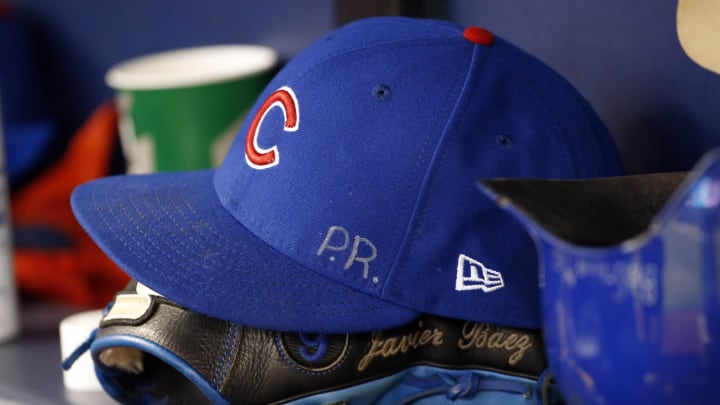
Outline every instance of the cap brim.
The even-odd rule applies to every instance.
[[[405,324],[420,315],[415,311],[383,301],[328,279],[299,264],[260,240],[227,212],[220,202],[213,187],[213,170],[117,176],[96,180],[77,187],[71,198],[72,208],[79,222],[104,252],[129,275],[171,300],[192,310],[214,317],[254,327],[273,330],[326,333],[348,333],[384,329]]]

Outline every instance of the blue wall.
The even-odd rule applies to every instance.
[[[702,153],[720,143],[720,75],[706,71],[690,60],[680,48],[675,29],[675,0],[538,1],[476,0],[447,0],[449,18],[462,24],[484,26],[532,53],[560,72],[585,95],[607,125],[620,148],[628,173],[688,170]],[[95,107],[113,95],[102,79],[108,68],[123,60],[149,52],[196,45],[235,42],[264,44],[276,48],[284,59],[288,59],[315,39],[334,26],[333,0],[269,0],[261,1],[213,0],[13,0],[15,11],[27,23],[36,55],[35,63],[41,67],[37,83],[44,89],[42,102],[56,123],[56,131],[61,139],[74,132]]]
[[[285,60],[333,27],[332,4],[330,0],[278,0],[256,1],[217,0],[17,0],[12,2],[14,10],[26,23],[37,54],[36,62],[41,66],[40,79],[47,97],[45,104],[56,121],[58,132],[62,135],[72,133],[95,107],[112,96],[112,92],[104,83],[105,72],[114,64],[129,58],[156,51],[199,45],[225,43],[255,43],[274,47]]]
[[[608,127],[620,149],[627,171],[631,173],[688,170],[707,149],[720,145],[720,75],[705,70],[689,59],[680,46],[676,31],[676,0],[656,0],[554,1],[456,0],[450,2],[450,18],[462,24],[483,26],[524,48],[563,74],[592,104]]]

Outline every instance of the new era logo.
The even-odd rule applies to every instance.
[[[458,258],[456,282],[455,290],[459,291],[480,290],[487,293],[494,291],[504,287],[502,275],[500,272],[485,267],[482,263],[461,253]]]

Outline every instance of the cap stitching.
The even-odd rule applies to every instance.
[[[157,273],[162,275],[164,279],[167,279],[164,271],[153,266],[142,256],[126,242],[125,238],[116,231],[110,224],[105,216],[99,214],[99,217],[106,229],[110,231],[117,241],[121,243],[125,250],[131,253],[150,269],[156,269]],[[149,251],[141,244],[122,222],[118,220],[114,210],[108,209],[107,211],[117,225],[118,229],[124,230],[124,236],[133,241],[138,248],[143,252],[151,256]],[[127,213],[127,210],[124,204],[119,203],[118,206],[127,219],[131,222],[140,235],[144,235],[144,233]],[[98,193],[93,190],[92,198],[93,206],[96,212],[102,212],[97,197]],[[180,275],[181,278],[186,279],[186,275]],[[106,189],[110,190],[111,188],[106,184]],[[154,245],[150,239],[149,243]],[[169,258],[166,253],[165,255],[168,259]]]
[[[415,239],[411,234],[415,224],[424,216],[426,208],[423,204],[431,190],[433,186],[432,181],[436,174],[433,170],[442,159],[447,150],[446,146],[449,141],[445,141],[448,129],[448,125],[456,120],[451,113],[446,122],[432,158],[428,166],[421,186],[413,208],[413,212],[410,217],[401,246],[393,262],[391,273],[388,278],[395,280],[400,269],[406,267],[410,248]],[[463,98],[472,69],[472,65],[476,50],[471,45],[471,54],[465,75],[457,75],[453,84],[453,89],[461,79],[465,82],[461,88],[458,97],[453,106],[452,111],[458,111],[458,105]],[[393,289],[385,292],[393,298],[397,298],[401,296]],[[425,303],[430,303],[411,297],[402,297],[410,301]],[[461,108],[460,117],[464,116],[466,110]],[[456,134],[449,134],[451,139]],[[442,147],[443,151],[438,150]],[[483,64],[482,69],[486,66]]]
[[[203,229],[209,230],[212,236],[217,238],[217,239],[232,244],[236,242],[227,238],[222,234],[218,233],[217,230],[211,227],[206,227]],[[209,242],[215,242],[214,245],[220,247],[223,251],[233,252],[233,250],[221,244],[216,243],[215,239],[211,238],[200,232],[198,232],[198,236]],[[309,271],[313,271],[294,259],[278,251],[273,247],[262,241],[262,242],[279,255],[281,255],[294,262],[298,266]],[[185,206],[198,218],[200,217],[190,204],[186,203],[188,199],[184,198],[185,194],[180,194],[185,202]],[[299,281],[293,281],[294,284],[299,285],[306,285],[311,286],[312,284],[297,282]],[[332,282],[338,282],[328,277],[322,275],[318,275]],[[305,277],[297,277],[293,280],[303,280]],[[238,221],[237,221],[239,225],[244,227],[244,225]],[[279,285],[276,283],[271,283],[268,285]],[[180,214],[184,216],[184,212]],[[248,230],[249,233],[252,233]]]
[[[473,73],[472,67],[473,61],[471,61],[468,67],[468,72],[465,76],[465,83],[456,103],[454,110],[459,110],[459,115],[456,117],[450,117],[448,124],[452,122],[451,127],[447,130],[451,130],[461,122],[466,113],[466,109],[458,109],[457,106],[466,94],[467,87],[471,76],[481,76],[488,63],[483,64],[481,69]],[[467,306],[448,303],[437,302],[433,302],[416,298],[412,296],[400,295],[392,293],[392,298],[401,298],[409,302],[418,303],[424,305],[431,304],[448,309],[461,308],[465,308]],[[439,162],[444,160],[448,150],[447,146],[451,144],[455,138],[459,135],[458,131],[451,131],[446,141],[442,143],[442,138],[438,146],[444,148],[437,157],[432,160],[430,167],[434,167]],[[431,171],[421,187],[420,197],[416,203],[416,207],[420,207],[421,203],[437,184],[430,180],[436,175],[435,171]],[[397,272],[401,268],[405,268],[409,257],[409,242],[404,242],[401,255],[403,256],[397,267],[393,266],[393,272]],[[525,312],[515,311],[510,312],[504,312],[504,314],[515,319],[534,320],[535,317],[525,315]],[[413,215],[408,229],[418,220],[425,215],[426,206],[422,206],[421,210],[417,215]],[[489,310],[476,309],[476,312],[485,314],[489,313],[496,314],[499,312],[495,309]],[[473,46],[472,58],[475,59],[480,51]],[[421,190],[427,187],[431,187],[424,192]],[[408,232],[405,238],[411,238]],[[496,48],[492,46],[488,52]],[[490,56],[488,54],[486,61]]]
[[[163,275],[163,278],[169,281],[173,279],[172,277],[168,278],[162,268],[158,268],[151,265],[143,256],[138,254],[131,246],[126,243],[124,238],[116,232],[104,216],[98,216],[106,227],[123,246],[150,269],[156,270],[156,273]],[[134,241],[136,246],[143,252],[149,256],[155,256],[148,250],[135,238],[133,233],[129,232],[122,222],[118,221],[117,217],[113,210],[107,210],[114,219],[118,226],[125,229],[125,235],[130,239]],[[148,243],[157,248],[159,247],[153,240],[153,238],[149,238],[128,213],[126,205],[118,204],[124,215],[133,225],[140,235],[144,235]],[[347,312],[359,312],[363,313],[378,312],[387,307],[376,306],[359,309],[353,309]],[[198,280],[189,278],[186,274],[180,273],[174,273],[189,285],[198,285]],[[97,193],[93,190],[92,200],[93,206],[97,212],[102,212],[99,202],[96,197]],[[327,304],[303,301],[302,305],[320,308],[327,308]],[[320,311],[313,309],[313,314],[338,314],[338,309],[329,309],[326,311]],[[228,291],[219,289],[207,284],[202,285],[213,293],[222,293]],[[281,299],[271,300],[263,299],[262,303],[272,302],[276,305],[288,302]],[[249,304],[245,303],[245,308],[264,308],[267,306],[260,304]],[[163,249],[158,249],[172,262],[180,264],[177,260],[173,260]],[[343,304],[352,301],[338,301],[333,304]],[[142,214],[141,210],[139,210],[137,204],[134,204],[137,213]],[[254,297],[250,297],[253,302],[262,301]],[[176,268],[186,269],[190,269],[179,264]],[[295,313],[309,314],[307,312],[291,311]],[[388,302],[386,306],[398,306]],[[268,285],[276,285],[276,283],[271,283]],[[106,188],[111,191],[111,186]]]
[[[396,226],[393,236],[393,240],[397,240],[402,230],[404,234],[401,240],[398,251],[395,257],[392,261],[391,269],[388,273],[387,278],[383,284],[381,296],[386,295],[386,289],[394,278],[399,269],[396,265],[398,262],[399,258],[408,247],[407,246],[415,216],[414,214],[423,196],[423,190],[427,177],[427,173],[433,165],[434,160],[431,156],[431,160],[427,166],[424,178],[412,204],[407,199],[403,204],[403,211],[407,211],[407,207],[411,205],[410,215],[407,224],[404,229]],[[421,151],[424,157],[426,149],[429,145],[431,135],[435,133],[437,129],[443,122],[444,113],[438,115],[432,126],[432,130],[428,132],[424,140]],[[461,69],[459,66],[455,72],[455,79],[451,88],[445,96],[442,105],[447,110],[448,101],[454,93],[461,76],[457,74]],[[421,160],[416,158],[412,174],[417,173],[421,166]],[[409,183],[404,194],[409,195],[412,187]],[[438,142],[440,143],[442,139],[442,133]],[[460,96],[463,93],[461,89]],[[452,118],[449,115],[448,120]]]
[[[209,247],[207,244],[201,243],[198,238],[208,242],[212,242],[215,248],[219,247],[221,251],[226,251],[231,252],[231,249],[217,243],[203,234],[199,228],[193,228],[194,233],[187,233],[184,238],[175,238],[176,244],[163,243],[163,245],[180,256],[180,252],[184,249],[193,250],[191,246],[185,242],[189,239],[199,247]],[[177,221],[174,215],[170,215],[165,204],[162,204],[157,193],[154,193],[155,201],[153,205],[160,208],[165,216],[169,219],[171,224],[177,229],[182,229],[182,227]],[[216,264],[222,264],[214,259],[205,257],[193,262],[198,264],[198,267],[209,267],[214,268]],[[173,234],[173,229],[168,228],[167,224],[158,217],[156,210],[147,210],[154,219],[156,223],[161,225],[168,234]],[[183,192],[178,192],[177,195],[183,199],[185,208],[191,209]],[[154,246],[161,247],[156,241],[156,239],[151,239],[150,243]],[[185,212],[181,209],[175,210],[186,219]],[[189,267],[181,266],[187,264],[184,260],[179,267],[188,269]],[[265,285],[274,285],[267,283],[262,283]],[[202,227],[205,229],[211,229],[208,227]],[[191,223],[192,219],[186,222]],[[173,204],[176,200],[171,200]],[[214,253],[219,253],[216,249]],[[157,238],[158,241],[163,239]],[[201,217],[197,216],[198,220]]]
[[[203,227],[202,230],[208,230],[214,238],[209,237],[199,229],[194,229],[195,233],[186,234],[187,238],[195,242],[198,246],[205,247],[213,247],[219,250],[233,253],[233,250],[226,246],[217,242],[217,240],[224,241],[230,244],[236,243],[235,242],[218,233],[213,227]],[[170,215],[163,204],[156,198],[157,206],[159,206],[177,229],[181,228],[174,216]],[[196,218],[201,218],[188,202],[184,192],[178,192],[177,195],[184,201],[184,207],[194,214]],[[202,263],[202,267],[215,267],[214,264],[221,264],[223,263],[212,259],[205,258],[198,263]],[[294,277],[292,282],[296,285],[303,285],[312,286],[313,284],[307,283],[303,283],[303,277]],[[188,223],[193,220],[186,216],[184,210],[177,210],[180,215],[187,220]],[[292,260],[295,264],[306,269],[307,268],[290,257],[288,260]],[[184,247],[190,247],[182,242],[186,239],[182,238],[177,241]],[[210,242],[212,246],[196,241],[199,237],[203,241]],[[280,283],[270,283],[264,282],[263,285],[276,286]],[[163,223],[157,215],[153,215],[158,223]],[[171,249],[179,253],[175,246],[166,245]],[[287,257],[270,246],[267,246],[280,255]],[[266,269],[275,269],[270,266],[265,266]]]

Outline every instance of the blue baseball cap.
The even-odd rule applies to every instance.
[[[125,272],[149,288],[190,309],[217,318],[265,329],[330,333],[370,331],[403,325],[423,313],[516,327],[540,328],[540,305],[535,247],[523,226],[474,187],[477,179],[492,177],[535,177],[570,178],[621,175],[620,158],[610,136],[587,102],[566,81],[541,62],[487,30],[440,21],[397,17],[379,17],[352,22],[322,37],[290,61],[261,94],[220,167],[212,170],[109,177],[78,186],[71,199],[75,215],[93,239]]]

